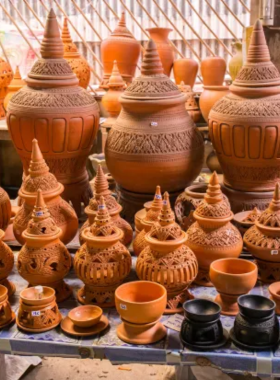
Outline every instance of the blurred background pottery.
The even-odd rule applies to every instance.
[[[24,86],[26,85],[26,84],[25,80],[23,80],[20,73],[19,66],[16,66],[16,70],[14,74],[14,76],[7,88],[7,93],[4,100],[4,109],[7,110],[8,103],[12,96]]]
[[[229,67],[229,71],[233,82],[235,80],[237,76],[243,65],[242,45],[243,44],[239,41],[235,42],[233,42],[232,45],[236,51],[236,52],[231,58],[228,65]]]
[[[6,191],[2,188],[0,186],[0,230],[1,228],[4,232],[6,230],[10,222],[10,221],[12,214],[12,209],[10,200],[9,196]]]
[[[178,59],[174,61],[173,69],[175,81],[178,86],[183,80],[184,84],[190,86],[192,90],[196,79],[199,65],[198,64],[194,59],[188,58],[181,58],[183,59]]]
[[[3,242],[4,237],[5,235],[4,231],[0,229],[0,284],[6,287],[8,291],[8,297],[12,296],[15,292],[16,288],[13,282],[9,281],[7,277],[8,277],[12,270],[14,265],[14,254],[13,252],[8,245]]]
[[[257,208],[256,207],[252,210],[244,211],[238,213],[234,215],[233,220],[234,225],[237,227],[241,234],[243,236],[248,229],[253,226],[258,219],[261,214],[261,211]]]
[[[0,330],[5,327],[7,326],[15,320],[15,314],[12,310],[10,304],[8,300],[8,289],[4,286],[0,284]]]
[[[188,112],[190,116],[196,124],[200,119],[201,117],[201,112],[196,100],[194,92],[192,92],[191,88],[189,85],[185,85],[182,81],[178,87],[180,91],[184,93],[186,97],[185,108]]]
[[[199,104],[202,115],[206,123],[208,124],[209,113],[216,102],[222,98],[230,92],[228,86],[205,86],[204,84],[202,94],[200,95],[200,99]]]
[[[202,60],[200,64],[200,68],[201,74],[203,78],[203,82],[204,86],[222,86],[224,81],[224,77],[226,72],[226,63],[224,59],[220,57],[212,56],[213,57],[208,57]]]
[[[268,289],[270,294],[270,298],[275,302],[276,306],[276,307],[275,311],[277,315],[280,315],[280,282],[275,282],[270,285],[269,285]]]
[[[214,150],[207,156],[206,163],[207,167],[209,168],[211,172],[217,171],[216,172],[219,174],[223,174],[222,169],[218,159],[217,156],[216,152]]]
[[[6,96],[8,91],[8,87],[13,78],[13,72],[11,67],[9,63],[7,62],[2,58],[0,58],[0,120],[5,118],[6,112],[5,114],[4,104],[4,100]]]

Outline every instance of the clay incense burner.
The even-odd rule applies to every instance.
[[[115,290],[129,274],[131,269],[131,257],[129,252],[125,246],[120,242],[123,236],[122,230],[117,227],[111,219],[103,196],[101,196],[99,201],[97,213],[93,224],[82,231],[81,237],[85,242],[76,253],[74,260],[74,266],[77,277],[83,281],[85,285],[78,293],[78,300],[84,304],[96,304],[102,307],[110,307],[114,306],[114,296]]]
[[[115,298],[116,308],[121,317],[122,322],[117,329],[117,336],[122,340],[128,343],[137,344],[149,344],[154,343],[162,339],[166,336],[167,331],[160,321],[160,319],[165,309],[167,300],[166,289],[160,284],[148,281],[136,281],[123,284],[116,289]]]
[[[6,230],[10,222],[10,220],[12,216],[12,209],[10,200],[9,196],[6,191],[2,188],[0,186],[0,230],[1,228],[4,232]]]
[[[196,255],[199,265],[199,272],[195,282],[200,285],[207,286],[212,286],[209,276],[209,272],[210,264],[217,259],[233,257],[238,257],[242,251],[243,243],[241,235],[237,228],[230,223],[233,218],[233,214],[230,209],[228,202],[224,199],[216,172],[214,172],[211,177],[209,182],[207,191],[202,202],[198,206],[192,215],[197,221],[191,225],[187,231],[187,245]]]
[[[9,63],[4,60],[5,59],[0,58],[0,120],[5,118],[4,99],[8,91],[8,86],[12,80],[13,78],[13,72],[11,67]]]
[[[163,205],[158,221],[154,223],[151,229],[145,236],[148,245],[137,258],[136,267],[137,276],[142,280],[157,282],[164,286],[167,291],[167,303],[165,313],[169,314],[181,312],[183,303],[188,299],[192,298],[187,289],[189,285],[193,282],[197,274],[198,268],[198,264],[195,255],[186,245],[187,235],[175,221],[175,216],[170,206],[169,197],[167,191],[164,195]]]
[[[8,289],[4,286],[0,284],[0,330],[3,328],[7,326],[15,320],[15,315],[11,308],[10,304],[8,300]]]
[[[14,255],[12,251],[8,245],[3,242],[3,240],[5,235],[4,231],[0,229],[0,284],[6,287],[8,291],[8,297],[12,296],[15,292],[16,288],[14,284],[10,281],[7,278],[12,270],[13,269],[14,261]]]
[[[191,89],[191,86],[187,85],[182,81],[178,87],[186,96],[186,100],[185,107],[191,117],[195,123],[199,121],[201,117],[201,114],[200,109],[195,98],[194,93]]]
[[[183,59],[178,59],[174,61],[173,69],[176,85],[180,85],[182,81],[184,84],[191,87],[191,89],[192,89],[195,83],[196,78],[198,70],[198,64],[194,59],[188,58],[181,58]]]
[[[20,73],[19,66],[16,66],[16,70],[14,74],[14,76],[7,88],[7,95],[5,96],[4,103],[4,109],[7,110],[7,107],[10,100],[12,96],[24,86],[26,85],[26,84],[25,80],[23,80]]]
[[[271,300],[275,301],[276,307],[275,311],[277,315],[280,315],[280,282],[275,282],[270,285],[269,286],[268,288],[270,295]]]
[[[233,222],[240,232],[243,237],[245,233],[250,227],[252,227],[259,218],[261,214],[261,212],[256,206],[253,210],[243,211],[238,213],[234,215]]]
[[[78,218],[73,208],[64,200],[60,196],[62,193],[64,188],[62,184],[58,182],[55,176],[49,172],[49,168],[46,163],[41,152],[36,139],[32,140],[32,148],[31,159],[29,169],[29,175],[24,178],[22,185],[18,193],[23,202],[15,217],[13,225],[13,230],[15,237],[20,244],[24,244],[25,240],[22,234],[32,217],[33,210],[37,196],[37,190],[41,190],[48,208],[50,214],[57,226],[61,229],[62,233],[60,238],[65,245],[70,242],[74,237],[78,228]]]
[[[42,285],[55,289],[57,302],[61,302],[67,298],[72,294],[72,290],[63,280],[70,270],[71,264],[71,256],[65,246],[60,239],[61,233],[61,229],[57,227],[48,210],[43,197],[42,191],[38,189],[36,203],[31,217],[26,229],[23,233],[23,237],[26,242],[21,249],[19,253],[17,265],[18,271],[21,276],[33,286]]]

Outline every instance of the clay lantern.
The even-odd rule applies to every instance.
[[[190,284],[194,281],[198,271],[198,265],[197,260],[194,254],[186,245],[187,235],[175,221],[175,216],[170,206],[169,197],[167,191],[164,195],[163,205],[158,221],[154,223],[151,229],[145,236],[148,245],[137,258],[136,269],[137,275],[140,280],[145,280],[159,283],[165,287],[167,291],[167,303],[165,313],[169,314],[181,312],[183,303],[188,299],[192,298],[187,289]]]
[[[19,66],[16,66],[16,70],[14,74],[14,76],[7,88],[7,95],[5,96],[4,103],[4,107],[6,111],[9,102],[12,96],[24,86],[26,85],[26,84],[25,80],[23,80],[20,73]]]
[[[82,238],[85,242],[77,252],[74,259],[74,266],[77,277],[81,279],[86,285],[78,291],[78,301],[84,304],[96,304],[101,307],[109,307],[114,306],[114,296],[115,290],[129,274],[131,269],[131,257],[129,251],[120,241],[123,236],[122,230],[115,226],[112,221],[105,203],[105,199],[101,195],[96,217],[93,224],[82,231]]]
[[[76,211],[80,214],[81,202],[87,205],[92,194],[88,179],[88,174],[86,168],[86,163],[94,141],[99,125],[99,108],[93,96],[87,91],[79,86],[79,82],[66,59],[63,58],[64,49],[54,11],[51,9],[48,15],[43,40],[41,44],[41,58],[36,61],[26,79],[27,84],[12,97],[8,105],[7,116],[7,123],[12,140],[23,164],[25,175],[28,175],[28,170],[32,148],[32,140],[36,138],[52,173],[64,186],[63,197],[66,201],[71,201]]]
[[[8,91],[8,86],[12,80],[13,78],[13,72],[11,67],[9,63],[4,60],[5,59],[0,58],[0,120],[5,118],[4,99]]]
[[[101,57],[104,68],[103,80],[100,86],[101,88],[108,89],[108,82],[112,72],[114,61],[117,61],[120,73],[124,81],[128,84],[132,82],[140,55],[141,47],[140,43],[137,41],[126,27],[125,12],[123,12],[117,26],[108,38],[102,41],[101,46]]]
[[[76,45],[73,43],[68,26],[67,18],[64,18],[64,22],[61,36],[64,48],[64,57],[69,64],[72,70],[76,75],[79,81],[79,85],[84,88],[87,89],[90,79],[90,68],[88,63],[86,60],[79,52]]]
[[[9,196],[6,191],[2,188],[0,186],[0,230],[1,228],[4,232],[6,230],[10,222],[10,221],[12,214],[12,209],[10,200]]]
[[[122,243],[127,246],[131,243],[133,236],[133,231],[131,226],[120,216],[120,212],[122,211],[122,207],[116,200],[112,193],[109,189],[109,185],[107,180],[105,176],[101,165],[99,165],[93,186],[94,188],[94,197],[90,200],[90,204],[85,208],[85,212],[88,217],[87,221],[84,223],[80,230],[80,243],[83,244],[84,242],[82,233],[84,229],[91,226],[94,222],[96,216],[98,212],[98,207],[100,203],[101,197],[103,197],[110,216],[112,223],[123,231],[123,235],[121,239]]]
[[[14,284],[10,281],[7,278],[12,270],[13,269],[14,261],[14,255],[12,251],[9,246],[5,244],[2,240],[3,240],[5,235],[4,231],[0,229],[0,284],[3,285],[7,288],[9,297],[13,295],[16,289]]]
[[[34,139],[32,143],[32,151],[29,171],[29,175],[24,178],[23,182],[18,194],[23,201],[24,201],[16,215],[14,220],[13,227],[14,234],[19,243],[24,244],[23,232],[27,227],[29,221],[32,217],[33,208],[35,204],[37,196],[37,191],[40,189],[43,195],[51,216],[62,232],[60,239],[66,244],[70,242],[74,237],[78,228],[78,219],[73,208],[64,200],[60,196],[63,191],[63,184],[59,183],[53,174],[49,172],[49,168],[46,163],[41,152],[36,139]]]
[[[199,265],[199,272],[195,282],[200,285],[207,286],[213,286],[209,278],[209,272],[210,264],[217,259],[238,257],[242,251],[243,243],[241,235],[237,228],[230,222],[233,218],[233,214],[227,201],[223,196],[217,175],[215,171],[211,176],[205,196],[196,209],[193,214],[196,222],[191,225],[187,231],[187,245],[196,255]]]
[[[178,87],[186,96],[186,100],[185,107],[191,117],[195,123],[199,121],[201,117],[201,113],[194,95],[194,93],[191,88],[191,86],[187,85],[182,81]]]

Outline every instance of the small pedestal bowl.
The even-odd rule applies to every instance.
[[[101,308],[95,305],[85,305],[83,306],[79,306],[71,310],[68,314],[68,316],[73,323],[77,326],[83,328],[87,328],[92,326],[98,323],[100,320],[103,312]]]

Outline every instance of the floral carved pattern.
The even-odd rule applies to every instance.
[[[172,92],[176,91],[178,93],[179,91],[177,86],[171,81],[169,79],[165,81],[163,80],[161,82],[157,81],[158,82],[152,81],[144,81],[136,79],[128,86],[126,90],[125,95],[129,95],[129,93],[138,94],[159,94]],[[166,76],[162,75],[163,78]]]
[[[239,72],[239,73],[236,78],[236,81],[263,81],[269,79],[280,79],[279,72],[277,68],[273,65],[269,66],[266,65],[264,66],[248,67],[244,66]]]
[[[41,60],[43,59],[36,61],[31,70],[30,75],[34,74],[39,75],[57,75],[57,76],[73,74],[71,68],[68,63],[64,60],[57,61],[55,60]]]

